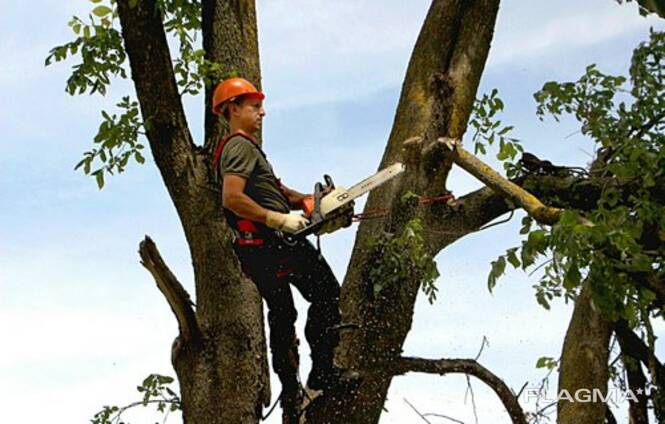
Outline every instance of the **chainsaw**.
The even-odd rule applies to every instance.
[[[306,199],[303,206],[304,216],[309,219],[310,224],[293,234],[297,236],[305,236],[315,233],[319,235],[332,232],[340,228],[350,226],[353,215],[354,200],[385,183],[403,172],[405,168],[403,164],[398,162],[364,179],[348,189],[341,187],[335,187],[332,178],[328,175],[324,175],[324,183],[319,182],[315,184],[313,196]]]

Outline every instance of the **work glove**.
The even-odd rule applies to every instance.
[[[308,225],[307,219],[299,215],[285,213],[281,213],[273,211],[268,211],[266,218],[266,225],[271,228],[288,233],[294,233]]]

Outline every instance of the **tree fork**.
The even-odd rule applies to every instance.
[[[363,330],[344,334],[336,355],[336,362],[343,366],[360,370],[364,377],[352,400],[340,402],[338,408],[332,408],[338,415],[327,422],[334,423],[374,423],[378,422],[392,377],[389,369],[374,369],[374,362],[399,357],[405,338],[411,327],[414,305],[420,285],[418,281],[399,281],[400,289],[375,299],[372,295],[364,275],[371,253],[367,248],[368,241],[375,235],[385,231],[399,233],[407,222],[416,216],[400,207],[401,197],[407,190],[426,195],[432,190],[444,190],[450,164],[432,168],[425,166],[410,169],[397,181],[392,181],[370,192],[365,209],[379,208],[397,212],[388,217],[361,222],[342,290],[341,303],[343,321],[358,323]],[[412,134],[424,134],[428,143],[440,134],[460,138],[465,129],[489,50],[499,4],[499,0],[433,0],[412,54],[402,89],[393,127],[379,168],[403,159],[402,141]],[[423,222],[429,222],[436,217],[421,210]]]
[[[179,216],[191,254],[196,287],[196,318],[204,341],[200,348],[182,349],[173,362],[181,388],[184,423],[189,424],[257,424],[261,416],[262,407],[270,403],[270,395],[261,299],[256,289],[243,275],[231,247],[231,236],[224,219],[219,191],[214,190],[208,155],[194,146],[175,81],[171,59],[162,22],[154,0],[119,0],[117,4],[123,37],[142,114],[149,124],[146,134],[155,160]],[[244,22],[252,27],[256,22]]]

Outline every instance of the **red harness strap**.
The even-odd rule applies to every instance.
[[[222,138],[218,144],[213,157],[213,165],[215,170],[219,169],[218,168],[222,153],[225,146],[230,139],[235,136],[241,136],[249,141],[255,146],[260,149],[256,140],[252,137],[243,133],[237,132],[228,135]]]

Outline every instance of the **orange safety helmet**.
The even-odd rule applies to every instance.
[[[225,104],[229,101],[237,97],[244,95],[252,95],[257,97],[262,100],[266,97],[263,92],[258,91],[254,85],[245,79],[238,77],[234,77],[225,80],[218,84],[213,94],[212,109],[213,113],[218,115],[222,114]]]

